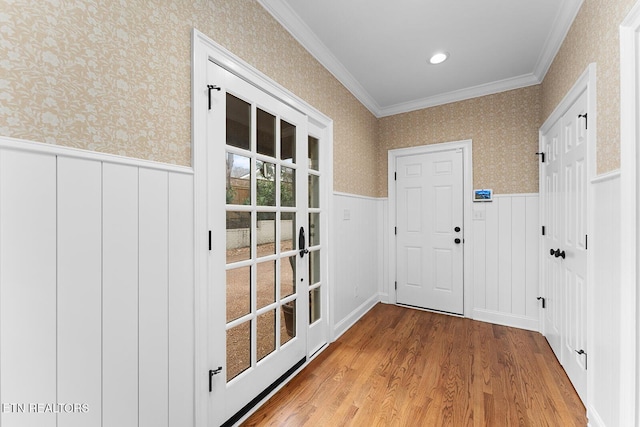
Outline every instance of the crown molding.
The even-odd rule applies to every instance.
[[[290,7],[287,3],[282,0],[257,0],[260,5],[268,12],[325,68],[343,85],[368,109],[375,115],[381,109],[377,103],[361,85],[358,81],[320,40],[307,25]]]
[[[373,114],[378,118],[488,95],[529,86],[541,83],[561,46],[584,0],[569,0],[564,2],[553,23],[552,30],[546,40],[545,44],[532,73],[437,95],[430,97],[384,107],[380,106],[359,82],[318,38],[308,26],[290,7],[284,0],[256,0],[268,12],[323,66],[342,84]]]
[[[553,22],[551,31],[546,40],[533,72],[540,82],[543,81],[548,71],[564,41],[584,1],[585,0],[569,0],[562,3],[561,8]]]
[[[429,97],[403,103],[396,104],[388,107],[381,108],[377,117],[384,117],[432,107],[503,92],[539,84],[541,82],[532,74],[527,74],[494,82],[449,92]]]

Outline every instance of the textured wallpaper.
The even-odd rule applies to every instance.
[[[378,120],[360,103],[254,0],[152,0],[136,2],[84,0],[0,0],[0,135],[26,139],[182,165],[190,165],[191,124],[190,115],[191,84],[190,79],[191,29],[198,29],[334,119],[334,190],[370,196],[386,196],[386,149],[469,138],[474,140],[474,187],[491,187],[498,193],[537,191],[537,166],[530,153],[536,146],[538,128],[590,62],[598,62],[598,169],[601,173],[619,167],[619,63],[618,26],[635,0],[606,1],[586,0],[543,85],[395,116]]]
[[[597,78],[597,173],[603,173],[618,169],[620,165],[620,67],[619,26],[637,0],[585,0],[583,5],[542,84],[542,118],[546,120],[590,63],[595,62]]]
[[[430,108],[380,119],[379,131],[380,139],[379,164],[377,190],[379,196],[387,196],[387,150],[468,139],[472,139],[473,153],[473,176],[474,188],[492,188],[496,194],[504,193],[538,193],[538,159],[535,153],[538,146],[538,130],[541,124],[540,85],[534,86]]]
[[[255,0],[156,0],[131,2],[86,0],[0,0],[0,131],[1,135],[183,165],[190,165],[191,124],[190,113],[191,87],[190,76],[191,30],[195,27],[313,105],[334,120],[335,190],[366,195],[375,195],[375,175],[370,172],[376,167],[377,119],[303,48]]]

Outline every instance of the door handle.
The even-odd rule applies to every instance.
[[[565,259],[566,255],[564,250],[562,251],[561,252],[559,248],[555,250],[554,255],[556,258],[561,257],[563,259]]]
[[[460,244],[461,243],[461,239],[459,238],[455,238],[454,241],[456,244]]]
[[[303,258],[305,254],[309,253],[308,249],[306,247],[306,241],[305,237],[304,228],[300,227],[298,240],[299,253],[301,258]]]

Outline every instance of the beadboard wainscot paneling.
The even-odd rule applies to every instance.
[[[594,284],[590,285],[592,298],[588,303],[589,316],[587,346],[588,362],[587,379],[588,383],[587,404],[587,413],[590,427],[620,426],[620,377],[627,374],[620,371],[620,330],[622,322],[630,322],[634,320],[620,318],[621,309],[620,252],[620,243],[621,231],[619,217],[621,203],[620,194],[620,175],[619,170],[596,177],[592,181],[593,195],[594,199],[592,205],[593,218],[592,222],[593,230],[589,237],[588,250],[593,250],[591,276]]]
[[[333,337],[337,338],[348,329],[380,300],[380,292],[384,271],[380,257],[382,253],[380,249],[382,236],[380,228],[381,224],[380,220],[383,208],[383,199],[340,193],[333,193],[333,245],[332,261],[334,298],[332,305],[333,313]]]
[[[538,280],[539,272],[539,198],[537,194],[509,194],[493,195],[493,202],[476,202],[473,206],[473,277],[472,281],[473,301],[473,319],[537,331],[539,327],[539,312],[537,299],[539,286]]]
[[[1,425],[76,426],[189,426],[194,424],[194,379],[193,172],[188,168],[0,137],[0,375]],[[49,410],[44,405],[63,405]]]

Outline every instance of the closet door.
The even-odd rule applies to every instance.
[[[587,355],[586,351],[587,323],[587,222],[587,96],[586,91],[581,93],[560,119],[542,136],[543,150],[546,156],[542,176],[542,188],[544,204],[543,218],[545,227],[543,269],[543,294],[546,300],[544,315],[544,334],[581,398],[586,402],[586,381]]]
[[[587,97],[584,91],[563,117],[562,167],[563,191],[562,199],[564,210],[559,260],[562,266],[565,307],[564,312],[564,325],[562,337],[562,364],[580,397],[586,402],[586,372],[587,366],[586,341],[587,261],[587,172],[586,159],[587,125],[586,121]]]

